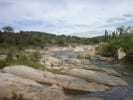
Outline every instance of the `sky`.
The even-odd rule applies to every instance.
[[[10,26],[14,27],[15,31],[23,30],[30,31],[39,31],[52,33],[60,35],[60,34],[71,35],[79,36],[84,37],[91,37],[100,35],[104,34],[104,29],[110,30],[114,30],[116,27],[121,26],[133,26],[133,0],[0,0],[0,28],[4,26],[10,25]]]

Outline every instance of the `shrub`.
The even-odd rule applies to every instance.
[[[38,52],[34,52],[30,57],[33,61],[38,62],[41,57],[40,53]]]
[[[128,62],[133,62],[133,36],[127,35],[126,36],[120,37],[119,37],[116,39],[112,39],[110,40],[106,43],[104,43],[98,46],[98,50],[97,48],[99,54],[106,57],[115,57],[116,59],[117,55],[117,50],[122,47],[126,53],[128,55],[125,57],[125,61]]]
[[[5,61],[6,60],[1,60],[0,63],[0,69],[3,69],[4,67],[9,65],[9,62]]]
[[[127,55],[124,59],[125,62],[128,63],[133,63],[133,46],[132,48],[128,50]]]
[[[109,44],[102,44],[97,48],[98,52],[98,54],[99,54],[106,57],[115,57],[117,53],[117,47],[111,43]]]

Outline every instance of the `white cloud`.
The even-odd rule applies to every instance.
[[[132,17],[125,17],[122,15],[128,14],[132,15],[133,13],[133,5],[132,7],[133,1],[131,0],[20,0],[0,0],[0,10],[1,14],[0,19],[0,26],[8,24],[17,26],[21,29],[33,30],[46,31],[58,34],[66,34],[77,33],[82,32],[88,34],[85,32],[92,31],[100,31],[104,29],[109,23],[119,22],[131,20],[133,19]],[[24,24],[30,22],[38,21],[41,22],[41,26],[39,23],[31,23],[30,26]],[[114,20],[111,22],[107,22],[111,19]],[[47,25],[52,24],[52,27]],[[101,27],[101,26],[106,26],[102,28]],[[22,27],[22,23],[23,21],[23,26]],[[121,19],[126,19],[124,20]],[[34,24],[39,24],[37,25]]]

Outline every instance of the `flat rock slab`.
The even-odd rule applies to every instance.
[[[68,70],[61,72],[68,75],[70,75],[82,78],[88,81],[99,83],[112,86],[123,85],[127,85],[127,82],[126,82],[119,77],[114,76],[106,74],[107,73],[96,71],[91,70],[77,69],[72,69]]]
[[[4,70],[4,72],[14,74],[18,76],[30,79],[38,82],[52,84],[56,84],[64,88],[69,89],[82,91],[91,92],[105,91],[105,90],[109,89],[109,87],[104,85],[95,83],[93,82],[89,82],[83,79],[77,77],[66,75],[54,74],[50,72],[37,70],[30,67],[25,66],[21,65],[15,65],[17,66],[12,66],[6,67],[2,70]]]
[[[119,73],[114,70],[110,68],[99,67],[101,68],[94,66],[84,66],[83,68],[87,70],[88,70],[101,71],[107,74],[117,76],[121,76]]]
[[[64,87],[64,88],[76,90],[83,91],[93,92],[104,91],[108,89],[109,89],[109,87],[99,84],[93,82],[89,82],[83,79],[82,79],[75,77],[64,75],[62,75],[56,74],[52,79],[56,81],[53,83],[59,84],[59,85]]]
[[[33,68],[22,65],[17,65],[13,66],[5,67],[3,70],[3,72],[9,73],[22,77],[30,79],[38,82],[42,82],[43,78],[44,80],[43,73],[43,72],[39,70],[33,69]]]
[[[24,100],[65,100],[66,96],[65,96],[63,91],[59,88],[53,88],[43,85],[40,84],[35,82],[35,81],[19,77],[18,76],[6,73],[0,73],[0,100],[7,100],[9,99],[14,100],[13,98],[15,94],[16,95],[18,99],[20,95]],[[3,98],[8,98],[8,99],[1,99]]]

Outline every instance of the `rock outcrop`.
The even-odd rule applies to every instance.
[[[35,69],[25,66],[21,66],[23,65],[19,66],[13,66],[7,67],[3,69],[4,71],[4,72],[16,75],[22,77],[34,80],[35,81],[40,82],[46,84],[44,83],[51,84],[55,84],[67,89],[69,89],[81,91],[91,92],[104,91],[108,89],[109,89],[109,87],[104,85],[95,83],[93,82],[89,82],[85,80],[80,78],[67,75],[54,74],[50,72],[44,71],[35,70]]]
[[[6,73],[0,73],[0,100],[8,100],[8,99],[10,100],[9,98],[13,98],[11,100],[13,100],[16,98],[20,98],[21,95],[21,99],[23,98],[25,100],[65,100],[66,98],[66,96],[65,96],[63,91],[59,88],[53,88],[49,86],[49,87],[45,85],[42,85],[32,80],[23,78],[18,76]]]
[[[68,71],[68,70],[62,72],[68,75],[70,75],[82,78],[88,81],[95,82],[95,83],[99,83],[112,86],[123,85],[127,85],[127,83],[120,78],[115,76],[109,75],[105,73],[97,71],[88,70],[80,69],[72,69]]]
[[[40,51],[42,56],[40,60],[40,63],[45,66],[44,70],[38,70],[28,66],[22,65],[18,65],[8,66],[3,69],[0,69],[0,100],[14,100],[14,96],[16,98],[24,98],[24,100],[77,100],[103,100],[102,98],[94,97],[87,97],[79,98],[75,96],[69,95],[69,92],[78,92],[79,94],[79,91],[84,93],[89,92],[98,92],[105,91],[112,88],[113,87],[123,85],[127,85],[127,81],[126,83],[123,79],[122,81],[121,75],[114,70],[109,68],[100,67],[92,66],[90,60],[88,59],[81,59],[84,58],[88,58],[95,59],[95,57],[99,57],[96,54],[95,47],[97,46],[90,46],[84,45],[86,46],[66,47],[51,47],[47,49],[49,50],[43,51],[45,50]],[[70,53],[70,55],[65,57],[61,55],[63,57],[59,57],[54,53],[56,52],[60,51]],[[122,59],[121,57],[126,55],[125,54],[119,53],[120,57],[119,58]],[[79,56],[75,56],[71,55],[73,52]],[[1,56],[0,60],[4,60],[3,56]],[[27,50],[27,52],[35,52],[33,51]],[[129,75],[125,73],[124,73],[122,74]],[[127,99],[130,98],[129,96]],[[102,60],[104,60],[103,57]]]
[[[15,66],[10,66],[6,67],[0,71],[0,98],[4,98],[4,97],[8,98],[12,98],[14,94],[14,93],[19,96],[19,95],[25,99],[40,100],[50,100],[66,100],[66,98],[68,98],[65,94],[63,90],[65,89],[78,91],[89,92],[94,92],[105,91],[111,88],[111,87],[108,86],[126,85],[128,84],[124,81],[119,77],[118,77],[116,72],[112,70],[103,69],[101,70],[96,67],[88,67],[88,69],[84,67],[84,69],[77,68],[73,68],[66,70],[62,70],[60,74],[56,74],[46,71],[37,70],[33,68],[27,66],[21,65],[13,65]]]
[[[77,53],[79,58],[92,58],[96,56],[96,52],[95,47],[97,46],[93,46],[86,45],[82,46],[78,46],[75,48],[73,48],[75,49],[72,51]]]
[[[117,76],[121,76],[119,73],[114,70],[110,68],[99,67],[101,68],[94,66],[89,66],[91,65],[87,66],[83,66],[82,70],[83,69],[90,70],[99,71],[110,75]]]

